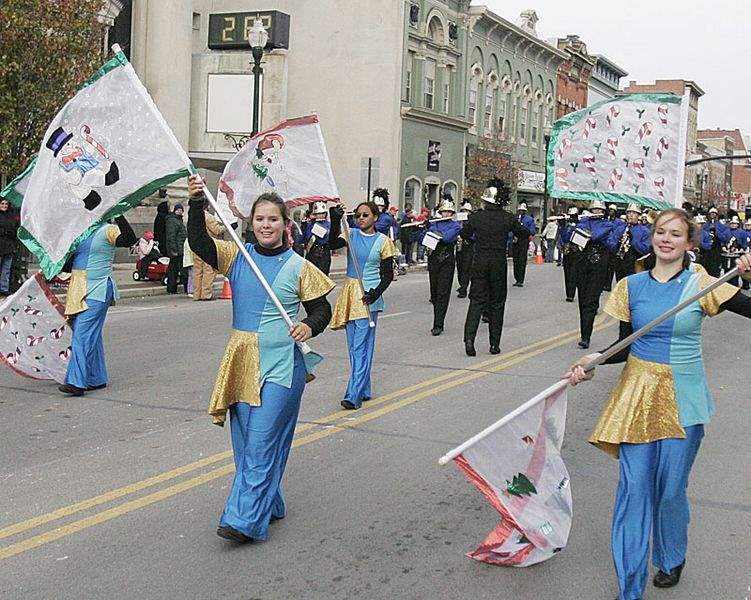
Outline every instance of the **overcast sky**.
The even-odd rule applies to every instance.
[[[630,74],[620,81],[624,87],[631,79],[641,83],[652,83],[656,79],[686,79],[695,81],[705,92],[699,103],[699,128],[739,128],[745,134],[751,134],[751,0],[630,0],[616,3],[585,0],[474,0],[473,4],[484,5],[497,14],[514,23],[523,9],[535,9],[538,15],[537,32],[541,39],[577,34],[585,42],[590,53],[605,55]]]

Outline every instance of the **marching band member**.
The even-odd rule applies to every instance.
[[[200,176],[189,177],[190,207],[188,225],[188,238],[191,249],[210,265],[229,278],[232,287],[233,329],[216,381],[209,409],[215,424],[223,425],[229,409],[231,433],[236,473],[217,531],[220,537],[240,543],[266,539],[270,520],[285,517],[285,507],[280,485],[287,462],[307,375],[314,361],[304,356],[296,345],[322,332],[330,321],[331,309],[326,296],[334,287],[333,282],[289,247],[286,233],[289,217],[283,200],[275,193],[261,194],[252,206],[250,220],[256,243],[246,248],[292,318],[296,317],[301,303],[308,316],[290,329],[267,296],[259,280],[234,243],[213,239],[207,233],[204,220],[202,182]]]
[[[347,277],[335,305],[331,326],[331,330],[346,329],[351,371],[347,389],[341,404],[346,410],[359,409],[364,401],[370,400],[372,396],[370,376],[374,352],[378,313],[384,310],[385,304],[382,295],[393,280],[396,249],[391,239],[374,229],[379,213],[378,207],[372,202],[363,202],[356,207],[354,217],[358,228],[351,229],[347,257]],[[333,250],[347,246],[345,238],[340,236],[343,211],[341,207],[332,207],[331,212],[331,224],[330,245]],[[358,270],[362,278],[359,282],[357,276]]]
[[[634,274],[636,260],[650,252],[651,246],[651,235],[648,227],[639,223],[639,217],[642,211],[638,204],[632,203],[627,206],[626,215],[627,221],[617,220],[613,222],[613,229],[608,239],[607,245],[614,259],[614,265],[616,282],[628,275]]]
[[[724,272],[731,270],[739,256],[747,251],[749,246],[749,239],[746,231],[740,228],[740,221],[738,216],[733,216],[728,223],[728,227],[724,234],[721,238],[723,243],[722,249],[723,265]],[[734,277],[727,283],[738,287],[738,277]]]
[[[614,272],[615,274],[615,251],[610,251],[608,259],[608,265],[605,282],[604,291],[611,291]],[[614,228],[621,220],[618,216],[618,209],[617,205],[611,203],[608,207],[607,220],[613,223]]]
[[[596,314],[599,307],[599,300],[605,284],[609,251],[607,245],[607,241],[613,229],[614,223],[604,218],[605,212],[605,204],[599,200],[593,200],[591,207],[592,216],[581,219],[572,239],[575,244],[577,239],[577,232],[581,232],[581,237],[586,238],[581,241],[580,251],[576,253],[576,283],[579,307],[581,338],[578,344],[580,348],[588,348]]]
[[[747,236],[749,240],[749,245],[751,248],[751,218],[746,220],[744,227]],[[748,280],[744,278],[742,281],[742,290],[750,290],[751,286]]]
[[[704,434],[704,428],[714,412],[714,404],[706,382],[701,350],[702,318],[727,310],[751,319],[751,300],[735,287],[723,284],[662,324],[654,328],[621,352],[607,360],[606,364],[627,362],[590,439],[592,443],[620,460],[620,477],[613,515],[611,544],[619,588],[619,600],[630,600],[644,597],[648,574],[650,533],[653,541],[652,562],[658,570],[652,584],[659,588],[673,587],[678,583],[685,564],[688,539],[689,505],[686,493],[690,472]],[[715,280],[700,266],[691,264],[688,254],[698,234],[698,228],[689,214],[680,209],[669,209],[661,213],[654,225],[652,244],[656,262],[654,268],[619,280],[604,310],[621,322],[620,335],[621,340]],[[581,366],[599,357],[596,352],[581,359],[566,375],[573,385],[592,378],[594,371],[585,373]],[[751,272],[750,256],[744,255],[735,262],[742,272]]]
[[[303,239],[306,251],[306,259],[320,269],[324,274],[329,275],[331,264],[331,251],[329,245],[329,240],[330,224],[327,219],[328,213],[325,202],[314,202],[311,215],[312,219],[306,225]]]
[[[559,251],[562,257],[562,263],[564,274],[565,295],[567,302],[573,302],[576,294],[576,280],[575,269],[577,261],[576,253],[580,249],[571,242],[571,237],[578,223],[579,217],[577,208],[572,206],[567,211],[568,218],[567,222],[563,225],[559,237]]]
[[[513,269],[515,282],[514,287],[523,287],[528,259],[529,243],[531,239],[535,234],[537,229],[533,218],[527,214],[527,205],[523,202],[518,205],[516,219],[525,229],[527,233],[520,235],[512,233],[512,245]]]
[[[114,220],[115,224],[103,224],[78,245],[72,256],[72,269],[66,297],[65,314],[73,323],[72,352],[66,373],[65,383],[59,386],[59,392],[74,396],[83,396],[85,391],[105,388],[108,380],[102,332],[109,306],[119,298],[119,293],[113,277],[113,264],[116,248],[129,248],[137,242],[136,235],[123,215]]]
[[[431,224],[427,233],[440,238],[434,250],[430,252],[428,259],[428,269],[431,292],[430,296],[433,300],[433,308],[434,316],[431,334],[437,336],[443,332],[445,316],[448,308],[454,277],[455,260],[454,249],[462,226],[455,220],[448,221],[438,221]],[[451,218],[455,216],[455,209],[453,203],[444,199],[437,209],[441,218]]]
[[[475,242],[474,238],[465,240],[459,236],[456,245],[456,262],[457,278],[459,285],[457,292],[457,297],[462,298],[466,298],[470,279],[472,262],[474,255],[474,248]],[[472,203],[468,202],[464,202],[460,208],[460,212],[467,213],[473,213]]]
[[[396,220],[389,212],[389,193],[387,189],[383,188],[377,188],[372,192],[373,202],[377,207],[379,212],[375,226],[375,230],[389,238],[393,243],[399,236],[399,226]],[[355,225],[358,225],[356,221]]]
[[[530,231],[509,212],[503,209],[503,205],[508,204],[510,193],[505,183],[500,189],[493,187],[487,188],[482,196],[485,210],[472,213],[462,227],[460,234],[463,240],[475,239],[475,255],[472,266],[469,296],[470,302],[465,323],[464,335],[465,351],[468,356],[477,356],[474,344],[481,317],[487,314],[489,322],[490,354],[499,354],[507,290],[507,275],[506,244],[510,233],[517,237],[528,237]]]
[[[706,251],[702,252],[702,264],[709,274],[714,277],[719,277],[720,275],[722,260],[722,250],[723,240],[729,238],[727,231],[727,226],[719,221],[717,208],[711,206],[707,213],[707,221],[703,226],[703,230],[707,232],[709,236],[709,247]]]

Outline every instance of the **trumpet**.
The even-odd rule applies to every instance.
[[[619,259],[623,259],[628,252],[631,248],[631,232],[630,227],[627,227],[624,233],[621,238],[619,248],[615,256]]]

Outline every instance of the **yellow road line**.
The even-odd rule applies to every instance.
[[[51,531],[28,538],[0,549],[0,560],[12,557],[27,551],[158,502],[232,473],[235,465],[231,463],[224,466],[163,489],[57,528]],[[340,430],[354,427],[380,417],[426,398],[515,365],[574,340],[578,335],[569,333],[555,336],[555,342],[528,352],[511,351],[503,361],[485,361],[485,363],[497,363],[485,371],[471,372],[466,375],[367,413],[336,426],[318,431],[294,440],[292,447],[299,447],[335,434]],[[185,469],[200,462],[204,462],[204,466],[216,462],[215,457],[222,454],[229,458],[230,452],[225,452],[181,468]],[[85,504],[108,495],[104,494],[68,508]],[[599,330],[609,326],[608,319],[604,321],[594,329]],[[41,519],[48,515],[43,515],[35,519],[23,522],[11,527],[18,528],[25,523]],[[54,519],[46,519],[37,524],[44,523]],[[529,347],[540,346],[539,342]],[[353,414],[348,411],[339,411],[348,414]],[[66,510],[61,509],[50,515]],[[163,475],[180,470],[176,469]]]
[[[54,521],[143,490],[179,477],[188,473],[211,465],[231,457],[232,451],[224,451],[157,475],[110,491],[64,507],[48,513],[34,517],[0,529],[0,540]],[[365,407],[369,410],[393,399],[427,387],[432,386],[474,370],[489,367],[506,359],[542,345],[548,344],[573,334],[573,332],[566,332],[472,365],[466,369],[450,372],[394,391],[369,401]],[[340,410],[311,422],[299,424],[294,431],[296,435],[304,432],[323,424],[329,423],[352,415],[352,411]]]

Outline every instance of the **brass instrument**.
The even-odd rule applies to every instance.
[[[616,258],[620,260],[624,258],[631,248],[631,231],[630,226],[627,226],[622,236],[621,236],[619,248],[616,254]]]

